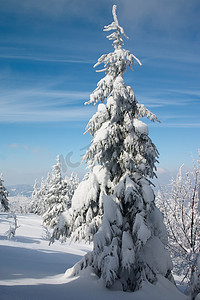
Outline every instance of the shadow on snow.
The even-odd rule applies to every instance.
[[[0,249],[0,257],[4,257],[1,262],[0,276],[0,280],[13,280],[23,278],[37,278],[35,279],[43,278],[49,276],[54,276],[60,274],[65,273],[66,269],[71,268],[77,261],[81,259],[81,256],[73,254],[58,252],[51,249],[47,250],[41,249],[41,250],[21,248],[17,247],[1,246]]]

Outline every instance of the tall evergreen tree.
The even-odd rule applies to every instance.
[[[8,192],[5,187],[4,184],[3,176],[1,173],[0,178],[0,202],[4,210],[4,211],[8,211],[9,209],[8,193]]]
[[[152,121],[158,120],[155,115],[137,101],[132,87],[125,84],[123,77],[128,66],[132,69],[135,60],[141,65],[140,61],[128,51],[122,48],[124,35],[127,38],[122,27],[119,25],[116,13],[116,6],[113,5],[113,23],[104,27],[105,31],[115,31],[106,37],[113,42],[114,49],[112,53],[101,55],[95,67],[103,63],[106,76],[99,81],[87,104],[95,104],[100,101],[97,112],[88,123],[87,129],[93,137],[91,144],[83,159],[87,162],[91,170],[87,176],[80,184],[76,191],[72,200],[72,208],[67,212],[63,214],[53,234],[52,240],[62,235],[67,236],[71,235],[75,240],[84,239],[89,240],[94,239],[94,246],[93,251],[89,253],[76,265],[71,269],[71,274],[77,274],[84,268],[91,266],[96,274],[102,279],[108,288],[116,281],[120,282],[124,290],[134,290],[139,289],[145,280],[153,283],[157,281],[157,274],[161,274],[166,277],[171,278],[171,262],[168,252],[164,249],[167,242],[167,236],[161,213],[156,207],[154,201],[154,195],[149,178],[153,178],[155,174],[158,152],[148,135],[148,126],[138,119],[145,116]],[[106,104],[102,103],[107,100]]]

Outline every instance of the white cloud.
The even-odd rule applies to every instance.
[[[144,29],[147,33],[150,29],[154,30],[154,34],[162,36],[163,35],[167,39],[173,35],[175,35],[177,31],[182,33],[184,39],[188,32],[188,27],[193,28],[198,28],[199,20],[198,14],[195,14],[195,12],[198,8],[198,1],[189,1],[185,0],[179,1],[170,0],[166,1],[154,0],[125,0],[122,2],[119,0],[117,2],[122,9],[120,14],[124,17],[130,25],[130,21],[137,31],[144,31]],[[193,16],[193,18],[190,17]]]
[[[0,122],[55,122],[78,121],[84,120],[87,121],[96,110],[96,107],[84,106],[84,102],[89,98],[89,92],[81,91],[72,91],[52,90],[52,82],[41,88],[40,86],[36,87],[24,88],[2,89],[0,97],[1,108],[0,111]],[[198,91],[182,90],[176,90],[176,93],[180,93],[179,97],[176,99],[169,96],[169,99],[163,99],[158,96],[163,91],[157,89],[154,97],[154,92],[149,92],[148,98],[146,95],[138,97],[138,101],[145,104],[149,108],[154,107],[158,109],[161,108],[168,108],[168,110],[161,110],[158,117],[162,122],[158,127],[190,128],[199,128],[200,126],[198,115],[193,113],[184,114],[179,111],[175,112],[172,107],[186,107],[191,104],[191,98],[189,97],[184,99],[180,95],[184,94],[187,95],[191,93],[191,96],[198,96]],[[164,94],[174,94],[175,90],[163,90]],[[155,126],[153,123],[148,126]]]
[[[75,121],[88,120],[91,116],[93,108],[89,106],[84,106],[84,102],[88,99],[90,93],[85,92],[50,90],[44,88],[42,89],[38,88],[22,89],[19,88],[10,90],[6,89],[2,90],[0,98],[0,122],[58,122]]]
[[[19,145],[15,143],[8,145],[9,148],[19,148]]]
[[[0,121],[5,123],[12,122],[58,122],[79,121],[88,120],[92,115],[92,109],[90,108],[72,108],[64,109],[48,110],[42,111],[38,109],[33,111],[34,110],[29,109],[25,110],[25,109],[22,111],[16,108],[16,109],[1,112]]]
[[[50,58],[40,56],[36,57],[38,56],[18,55],[0,54],[0,58],[5,58],[12,59],[23,60],[38,61],[45,62],[62,63],[67,63],[84,64],[93,64],[96,63],[92,60],[82,58],[84,59],[81,59],[77,58],[71,59],[63,59],[59,58],[57,59],[49,57]]]
[[[93,14],[95,11],[99,14],[99,9],[107,6],[104,4],[109,3],[109,0],[93,1],[95,0],[84,0],[86,1],[78,0],[47,0],[38,1],[32,0],[21,0],[17,2],[14,0],[8,0],[10,1],[4,0],[1,6],[1,11],[8,12],[15,11],[15,13],[20,13],[24,15],[29,15],[27,16],[33,15],[40,19],[40,17],[51,17],[52,19],[65,18],[73,17],[78,16],[82,18],[93,18]]]
[[[170,128],[200,128],[200,122],[185,122],[183,123],[164,123],[160,125],[161,127]]]
[[[158,174],[156,175],[165,174],[169,174],[169,171],[168,170],[164,168],[158,167],[156,173]]]
[[[9,144],[8,147],[8,148],[15,149],[20,149],[31,150],[32,152],[32,149],[29,149],[31,148],[27,145],[26,144],[12,143],[13,144]]]

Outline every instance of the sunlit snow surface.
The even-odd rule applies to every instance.
[[[78,244],[66,242],[62,244],[58,241],[49,247],[48,241],[44,239],[44,231],[41,225],[41,218],[35,215],[30,214],[26,215],[18,215],[18,225],[20,225],[16,232],[16,237],[8,240],[4,233],[9,229],[9,220],[6,213],[0,213],[0,300],[34,300],[65,299],[74,300],[78,299],[85,300],[96,299],[103,300],[126,300],[130,299],[137,300],[183,300],[187,298],[182,294],[171,284],[165,279],[160,277],[159,281],[156,285],[144,284],[143,289],[134,293],[125,293],[120,291],[116,285],[110,290],[104,288],[101,282],[93,273],[91,269],[82,272],[81,277],[68,278],[65,273],[66,269],[71,268],[85,253],[91,249],[92,245],[82,243]]]

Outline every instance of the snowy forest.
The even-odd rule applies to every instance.
[[[2,173],[0,177],[0,249],[1,259],[0,274],[0,299],[69,299],[108,299],[161,300],[167,299],[200,300],[200,151],[196,162],[192,157],[192,170],[182,165],[174,178],[165,186],[155,187],[154,183],[159,159],[159,153],[156,146],[151,139],[145,119],[159,126],[159,118],[138,100],[133,87],[125,83],[125,76],[127,69],[134,70],[135,63],[142,67],[140,59],[123,47],[128,38],[124,30],[120,25],[117,14],[117,6],[113,4],[112,13],[113,20],[110,25],[104,26],[104,30],[107,34],[106,38],[112,43],[112,52],[101,55],[94,67],[104,74],[85,104],[97,107],[95,113],[88,122],[85,134],[91,134],[91,143],[81,160],[87,165],[86,173],[81,181],[75,172],[65,178],[62,173],[62,165],[59,154],[51,171],[39,182],[36,178],[31,196],[21,203],[19,199],[13,204],[6,187]],[[12,273],[11,279],[8,272]]]

